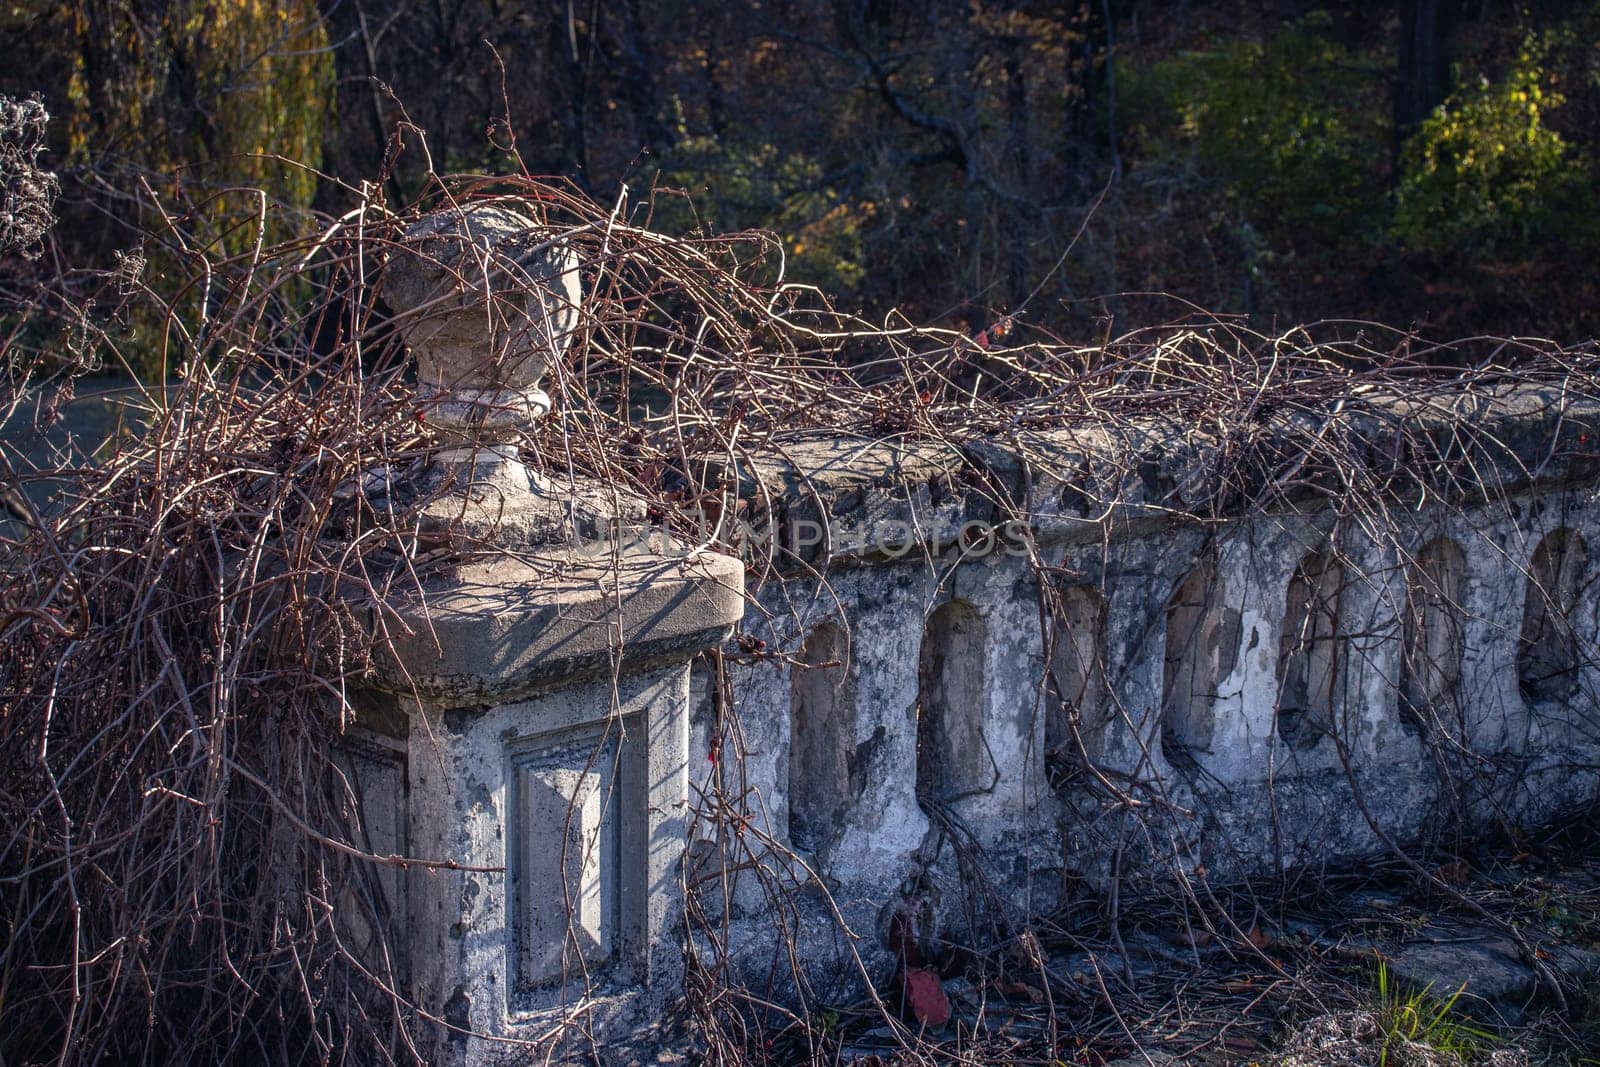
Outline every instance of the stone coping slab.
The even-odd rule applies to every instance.
[[[422,592],[390,598],[383,609],[391,640],[383,650],[376,688],[414,695],[446,709],[496,704],[612,668],[614,654],[620,667],[633,670],[664,657],[717,645],[742,618],[745,608],[742,562],[726,555],[703,551],[686,557],[635,553],[608,557],[519,555],[472,562],[424,585]]]
[[[1088,414],[1077,424],[954,441],[902,437],[872,438],[810,430],[782,436],[740,460],[706,459],[700,473],[707,486],[737,487],[747,524],[772,523],[780,566],[892,557],[909,530],[919,543],[937,551],[965,540],[972,526],[1021,519],[1040,543],[1090,540],[1174,522],[1235,517],[1256,506],[1296,510],[1351,491],[1413,504],[1434,496],[1466,501],[1582,479],[1600,472],[1600,398],[1580,384],[1560,381],[1449,388],[1435,381],[1419,381],[1417,390],[1356,385],[1345,396],[1310,396],[1251,413],[1248,422],[1208,425],[1179,411],[1160,411],[1113,421]],[[806,522],[822,526],[820,535],[806,539],[795,532]]]

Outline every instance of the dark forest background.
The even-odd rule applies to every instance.
[[[603,203],[657,189],[655,225],[675,230],[769,227],[782,235],[791,276],[823,287],[843,306],[877,316],[896,306],[918,319],[978,330],[1023,306],[1029,321],[1074,341],[1183,315],[1186,303],[1279,326],[1325,317],[1380,320],[1437,335],[1540,334],[1568,342],[1595,335],[1600,278],[1600,2],[1393,0],[1348,3],[959,0],[213,0],[28,0],[2,9],[0,92],[41,93],[53,116],[50,161],[64,182],[48,261],[107,264],[159,230],[155,201],[179,199],[210,218],[223,244],[249,229],[264,186],[283,208],[277,226],[313,225],[308,209],[346,211],[361,180],[376,181],[395,206],[424,193],[429,170],[566,176]]]

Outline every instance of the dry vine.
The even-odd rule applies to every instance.
[[[369,185],[314,234],[276,246],[209,240],[197,208],[164,206],[165,225],[141,254],[163,268],[74,278],[12,307],[6,354],[11,417],[48,430],[83,366],[134,362],[129,343],[158,347],[176,379],[131,398],[128,430],[96,452],[5,453],[13,516],[0,543],[0,765],[0,1001],[10,1062],[415,1061],[421,1032],[446,1025],[409,1002],[378,874],[396,863],[451,865],[452,856],[380,857],[365,840],[347,760],[338,753],[380,634],[361,626],[359,607],[415,585],[438,560],[415,542],[416,501],[386,491],[427,461],[428,413],[413,401],[381,288],[385,258],[420,207],[392,210]],[[650,229],[652,202],[597,205],[568,187],[524,178],[441,181],[427,203],[512,196],[581,254],[586,294],[580,335],[552,381],[556,410],[523,445],[532,462],[554,478],[592,478],[650,500],[661,522],[696,513],[763,515],[773,503],[700,478],[708,456],[749,464],[799,430],[840,430],[965,447],[995,437],[1025,450],[1032,432],[1082,426],[1124,441],[1125,476],[1137,476],[1139,429],[1152,414],[1212,428],[1229,443],[1192,518],[1203,524],[1317,498],[1339,521],[1381,539],[1398,483],[1436,461],[1426,440],[1379,479],[1352,438],[1312,431],[1279,455],[1254,452],[1251,428],[1285,412],[1326,413],[1357,391],[1401,388],[1418,397],[1516,381],[1552,383],[1597,398],[1597,352],[1532,341],[1473,341],[1442,347],[1372,325],[1333,324],[1266,337],[1239,322],[1206,317],[1084,346],[1014,325],[977,336],[895,320],[872,324],[831,309],[820,293],[784,282],[781,245],[764,234],[666,236]],[[938,813],[970,889],[966,970],[1005,989],[1025,982],[1047,999],[1037,1026],[932,1039],[903,1024],[894,995],[872,997],[828,1023],[806,998],[806,961],[791,957],[793,999],[781,1005],[743,982],[718,948],[724,869],[689,894],[689,1011],[707,1063],[833,1061],[843,1032],[882,1031],[881,1055],[911,1062],[1043,1062],[1096,1035],[1137,1048],[1139,1019],[1162,1013],[1107,970],[1087,989],[1052,971],[1052,952],[1117,937],[1139,903],[1074,903],[1062,914],[1017,917],[985,887],[984,859],[951,812]],[[793,922],[788,897],[803,871],[741,773],[740,696],[719,656],[714,693],[720,762],[697,813],[697,835],[729,843],[723,862],[758,872],[777,923]],[[1117,778],[1096,769],[1076,724],[1052,759],[1101,806],[1083,830],[1116,856],[1184,856],[1158,782]],[[1252,940],[1249,889],[1216,884],[1179,862],[1158,899],[1199,937],[1218,937],[1270,983],[1300,983]],[[1046,648],[1071,637],[1060,574],[1033,555]],[[93,283],[154,314],[160,332],[134,338],[80,295]],[[1420,709],[1441,771],[1454,781],[1470,757],[1435,709]],[[826,583],[777,551],[751,560],[752,597],[787,573]],[[744,643],[724,655],[784,666],[800,652]],[[1426,877],[1433,866],[1396,842],[1394,852]],[[1040,678],[1038,715],[1065,683]]]

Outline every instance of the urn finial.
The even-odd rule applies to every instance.
[[[405,231],[400,250],[387,267],[385,291],[400,331],[416,359],[418,396],[428,422],[438,430],[447,449],[437,459],[443,466],[479,468],[515,460],[514,439],[549,411],[550,399],[540,386],[548,367],[562,355],[579,323],[581,295],[577,255],[560,236],[508,203],[490,202],[453,207],[425,216]]]

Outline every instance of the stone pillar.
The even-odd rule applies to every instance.
[[[519,1042],[579,1041],[583,1029],[605,1045],[634,1036],[681,987],[680,863],[686,842],[689,660],[725,639],[744,612],[741,562],[712,553],[634,552],[594,538],[629,509],[600,504],[614,493],[557,491],[521,463],[516,441],[551,405],[539,386],[546,367],[561,354],[580,321],[579,263],[572,250],[516,209],[499,202],[438,213],[413,226],[389,265],[385,291],[415,357],[425,421],[439,428],[441,447],[421,488],[436,494],[424,512],[424,533],[455,551],[452,564],[423,586],[373,609],[389,638],[384,657],[372,728],[397,740],[404,754],[404,818],[406,855],[456,865],[407,870],[403,905],[412,993],[423,1012],[445,1021],[428,1053],[431,1062],[460,1064],[542,1060]],[[582,1053],[583,1044],[567,1044],[556,1058]]]

